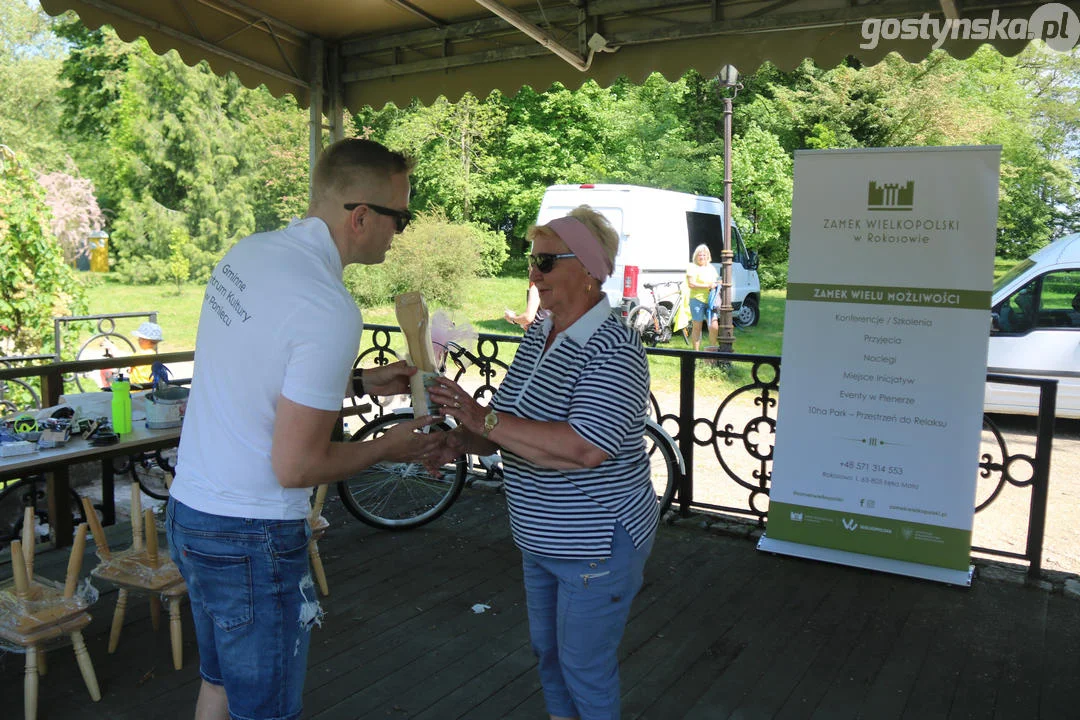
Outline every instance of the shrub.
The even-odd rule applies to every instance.
[[[475,223],[470,223],[469,227],[473,229],[476,234],[480,255],[480,262],[477,274],[481,277],[495,277],[500,273],[508,257],[508,250],[505,236],[502,232],[493,230]]]
[[[57,316],[84,314],[86,310],[85,294],[71,267],[65,263],[62,249],[51,230],[52,215],[46,203],[45,191],[29,170],[16,161],[14,152],[0,144],[0,355],[18,355],[51,352],[54,329],[52,319]]]
[[[482,231],[472,225],[453,223],[439,210],[419,215],[404,233],[396,237],[384,263],[376,266],[350,266],[345,273],[345,284],[361,307],[390,303],[394,296],[403,292],[420,291],[430,306],[459,307],[465,286],[477,278],[483,263],[483,251],[492,238],[482,236]],[[502,235],[488,232],[501,240]],[[505,255],[505,242],[501,248]]]
[[[782,289],[786,288],[788,267],[786,262],[781,263],[771,263],[766,266],[763,262],[758,268],[758,273],[762,289]]]
[[[168,277],[167,258],[170,252],[169,243],[174,232],[187,230],[185,214],[167,208],[147,196],[140,199],[125,198],[120,204],[120,211],[114,225],[110,243],[116,254],[116,262],[113,269],[121,281],[142,284],[150,284],[165,281]]]

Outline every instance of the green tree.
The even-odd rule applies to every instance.
[[[45,193],[30,170],[16,160],[10,149],[0,145],[0,338],[4,354],[18,355],[52,351],[53,329],[52,319],[57,316],[86,314],[86,303],[84,293],[72,270],[64,261],[63,252],[50,231],[51,214],[45,202]]]
[[[170,239],[170,255],[168,261],[168,271],[171,278],[175,283],[177,294],[181,294],[183,283],[190,278],[190,262],[187,254],[190,246],[190,239],[184,230],[178,228],[173,230]]]
[[[58,74],[65,52],[63,44],[50,31],[49,20],[43,12],[29,6],[25,0],[0,0],[0,86],[4,102],[0,103],[0,143],[18,151],[24,163],[43,172],[65,170],[65,150],[57,129],[60,118],[59,92],[61,87]]]
[[[467,92],[457,103],[451,103],[441,96],[428,107],[415,103],[386,134],[385,141],[389,146],[402,150],[418,160],[414,176],[415,191],[423,207],[442,207],[450,219],[468,222],[473,216],[477,199],[488,192],[487,181],[496,161],[490,150],[490,143],[494,135],[499,132],[505,119],[505,111],[498,103],[481,101]]]
[[[732,207],[737,226],[742,229],[747,246],[759,252],[761,261],[759,271],[762,284],[767,288],[784,287],[786,282],[793,185],[791,156],[780,146],[778,138],[752,123],[743,133],[732,141]],[[713,184],[707,188],[709,194],[719,197],[723,195],[723,171],[722,158],[714,157],[712,170]]]
[[[115,269],[122,278],[139,282],[169,282],[170,237],[177,228],[185,231],[192,241],[186,256],[195,280],[205,280],[217,259],[240,238],[255,231],[277,228],[306,209],[308,168],[306,115],[292,98],[275,99],[263,88],[249,91],[233,77],[217,77],[204,62],[189,68],[175,52],[158,57],[143,40],[126,45],[108,28],[90,32],[76,23],[58,28],[73,47],[62,71],[71,84],[64,94],[64,127],[73,141],[81,165],[94,179],[111,223],[112,244],[118,259]]]

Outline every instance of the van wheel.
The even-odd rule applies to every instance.
[[[758,302],[757,298],[753,296],[748,296],[743,302],[738,310],[733,313],[732,317],[734,326],[743,327],[755,326],[758,324],[760,317]]]

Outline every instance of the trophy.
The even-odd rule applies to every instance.
[[[407,342],[409,356],[406,361],[419,369],[410,379],[410,387],[415,417],[438,413],[438,408],[432,405],[426,387],[439,375],[432,340],[428,309],[422,294],[417,292],[399,294],[395,299],[396,318]]]

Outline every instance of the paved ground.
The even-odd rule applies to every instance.
[[[1017,581],[1023,573],[984,565],[973,587],[967,589],[761,553],[747,540],[705,529],[698,520],[662,526],[621,650],[625,718],[1074,718],[1080,707],[1080,601],[1055,586],[1028,587]],[[324,626],[314,635],[305,700],[305,718],[499,719],[545,717],[526,629],[518,555],[509,538],[502,496],[491,491],[467,491],[447,515],[424,528],[403,534],[374,531],[347,517],[336,500],[327,509],[333,526],[321,545],[330,583]],[[185,605],[185,665],[178,673],[171,668],[167,628],[152,631],[146,602],[133,599],[117,655],[104,651],[115,594],[105,584],[86,637],[104,695],[100,703],[89,702],[68,648],[49,653],[49,674],[42,679],[40,718],[191,718],[197,683],[196,652]],[[18,716],[22,684],[22,656],[0,656],[0,696],[10,702],[3,715]],[[61,576],[66,559],[61,552],[42,553],[37,567],[46,575]],[[122,547],[125,526],[115,527],[112,542]]]

